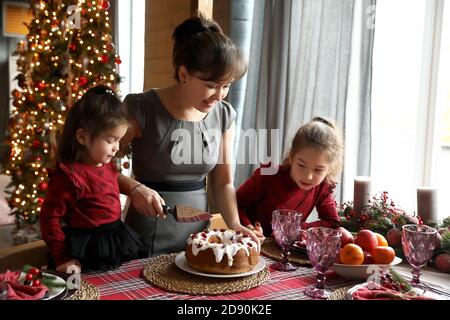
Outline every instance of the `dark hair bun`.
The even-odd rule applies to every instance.
[[[190,18],[186,20],[175,29],[172,37],[177,45],[181,45],[185,41],[195,35],[199,33],[206,32],[212,32],[223,33],[221,27],[214,21],[206,18],[202,15]]]
[[[244,75],[246,71],[246,62],[241,52],[233,43],[230,38],[225,35],[218,23],[211,19],[206,19],[204,16],[200,15],[188,19],[175,28],[173,35],[174,44],[172,53],[175,79],[180,82],[179,70],[181,66],[185,67],[188,73],[195,74],[203,80],[208,81],[213,81],[230,82],[238,79]]]

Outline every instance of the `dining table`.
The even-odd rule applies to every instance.
[[[248,300],[312,300],[304,292],[305,288],[315,283],[317,273],[314,268],[307,266],[299,266],[295,271],[280,271],[270,267],[277,260],[261,255],[269,271],[269,275],[266,281],[257,287],[245,291],[226,294],[210,295],[196,295],[173,292],[154,286],[143,277],[143,270],[145,265],[155,258],[149,258],[139,259],[123,263],[119,269],[105,272],[94,272],[83,274],[81,279],[98,288],[100,300]],[[365,281],[345,279],[330,269],[326,274],[325,286],[332,291],[344,288],[349,288]],[[450,299],[450,278],[448,274],[436,274],[430,278],[426,275],[430,272],[425,270],[422,276],[424,280],[430,280],[430,284],[439,289],[446,299]],[[408,266],[404,264],[393,268],[406,277],[408,277]]]

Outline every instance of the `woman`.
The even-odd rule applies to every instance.
[[[234,120],[236,115],[231,105],[223,100],[228,93],[230,84],[245,74],[246,66],[241,53],[223,32],[217,23],[201,16],[191,18],[185,21],[176,28],[173,34],[174,43],[173,56],[176,84],[166,88],[152,89],[140,94],[129,94],[124,102],[132,118],[130,128],[122,141],[124,147],[131,142],[133,157],[133,170],[136,180],[120,175],[119,184],[121,192],[130,196],[131,204],[125,221],[140,234],[148,250],[147,255],[151,256],[184,250],[189,234],[199,231],[207,227],[209,222],[187,223],[177,223],[173,217],[164,215],[162,205],[166,204],[172,207],[178,204],[208,210],[205,177],[210,172],[211,186],[216,203],[228,227],[249,234],[259,245],[259,240],[252,231],[240,224],[236,202],[236,195],[232,180],[231,163],[231,152],[234,136]]]

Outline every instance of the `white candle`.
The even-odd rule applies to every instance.
[[[438,222],[437,205],[438,207],[437,194],[437,189],[429,187],[421,187],[417,189],[417,211],[418,215],[422,220],[426,224],[437,224]]]
[[[371,189],[371,178],[366,176],[357,176],[354,180],[354,205],[353,207],[355,211],[356,215],[360,215],[362,207],[368,204],[368,201],[370,197]]]

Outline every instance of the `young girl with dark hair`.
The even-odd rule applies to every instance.
[[[121,208],[117,178],[118,174],[111,161],[119,149],[119,142],[126,132],[128,125],[127,115],[125,109],[112,90],[105,86],[97,86],[88,90],[72,107],[68,112],[58,150],[58,160],[55,170],[50,175],[49,188],[40,213],[40,223],[42,236],[50,250],[51,262],[59,272],[72,272],[73,267],[85,270],[105,270],[117,268],[124,261],[136,258],[142,245],[137,234],[121,221]]]
[[[289,209],[298,211],[302,213],[302,229],[306,230],[311,227],[320,226],[334,228],[339,226],[340,220],[337,212],[336,203],[333,197],[333,191],[336,185],[335,178],[341,170],[343,146],[342,135],[340,131],[332,121],[320,117],[316,117],[306,124],[300,127],[293,140],[291,148],[279,169],[275,175],[262,175],[259,167],[254,173],[237,191],[237,199],[241,223],[251,229],[255,229],[256,234],[261,237],[270,236],[272,232],[271,223],[273,211],[277,209]],[[315,207],[320,220],[308,223],[304,222]]]
[[[246,64],[241,53],[221,29],[215,21],[200,16],[189,19],[177,26],[173,33],[173,64],[176,83],[168,87],[153,89],[137,94],[131,94],[126,97],[124,103],[132,118],[130,127],[123,140],[123,148],[131,142],[133,156],[132,161],[134,179],[121,175],[118,180],[122,193],[129,195],[131,199],[131,204],[125,221],[143,237],[148,256],[183,251],[190,234],[201,231],[209,226],[209,222],[187,223],[177,223],[173,217],[164,215],[162,205],[184,205],[208,211],[208,206],[205,179],[207,175],[210,179],[209,183],[219,211],[230,229],[239,230],[251,236],[259,243],[254,233],[240,224],[232,176],[231,151],[233,143],[236,112],[230,104],[224,100],[229,91],[231,83],[242,77],[246,71]]]

